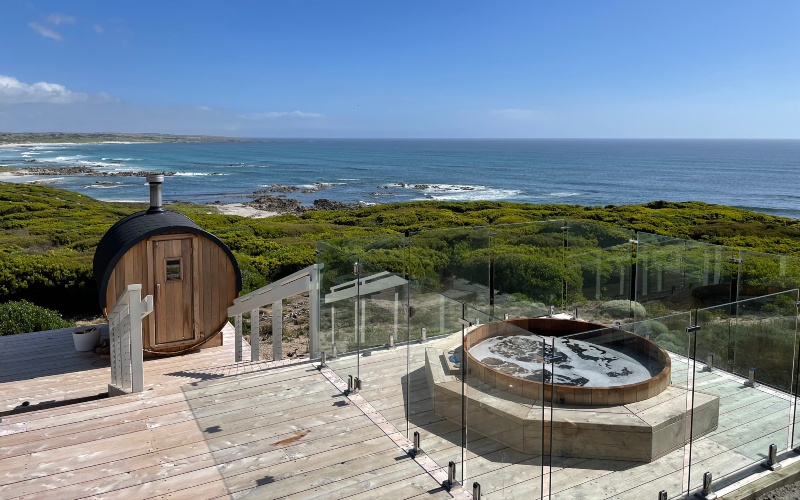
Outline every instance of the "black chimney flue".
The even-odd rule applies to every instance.
[[[146,213],[157,213],[164,212],[165,210],[162,205],[162,184],[164,180],[164,175],[149,175],[145,178],[149,184],[150,190],[150,206]]]

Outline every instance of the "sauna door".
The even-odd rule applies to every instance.
[[[196,238],[192,235],[153,238],[150,242],[153,258],[154,330],[151,334],[151,346],[168,344],[189,343],[196,339],[196,330],[197,304],[195,288],[200,283],[195,283],[197,270],[196,259]]]

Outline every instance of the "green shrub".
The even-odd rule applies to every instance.
[[[27,301],[24,300],[20,301],[13,301],[0,304],[0,336],[7,335],[65,328],[73,326],[73,324],[63,319],[58,312],[41,307]]]
[[[606,315],[606,314],[615,319],[630,317],[632,312],[636,319],[648,317],[644,306],[637,302],[633,302],[626,300],[612,300],[602,304],[598,309],[601,314]]]
[[[635,333],[642,336],[649,335],[653,338],[656,339],[670,331],[666,325],[655,320],[647,320],[636,324]]]

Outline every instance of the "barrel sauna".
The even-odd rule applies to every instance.
[[[101,240],[95,253],[93,267],[99,293],[99,302],[105,316],[116,303],[128,284],[142,284],[144,295],[153,295],[154,311],[143,322],[143,350],[150,355],[166,355],[183,353],[196,348],[222,345],[221,330],[228,321],[227,310],[242,289],[241,271],[230,249],[214,235],[205,231],[186,216],[164,209],[161,200],[162,175],[147,177],[150,188],[150,209],[123,218],[111,227]]]

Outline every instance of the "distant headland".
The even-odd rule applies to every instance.
[[[98,143],[125,143],[148,142],[182,142],[187,143],[210,142],[243,142],[247,139],[216,136],[192,135],[179,135],[148,133],[63,133],[59,132],[45,133],[0,133],[0,145],[51,144],[75,144]]]

